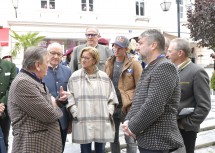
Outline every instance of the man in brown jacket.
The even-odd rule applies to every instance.
[[[127,38],[123,36],[117,36],[113,46],[114,54],[114,56],[110,57],[107,61],[105,65],[105,71],[111,79],[113,82],[116,92],[119,103],[113,116],[115,125],[115,136],[114,143],[111,143],[111,152],[114,153],[120,153],[119,134],[119,129],[120,123],[124,121],[124,118],[132,104],[132,100],[137,83],[140,77],[142,72],[142,68],[140,64],[134,57],[127,53],[129,42]],[[136,153],[137,147],[136,143],[131,137],[125,136],[125,140],[127,144],[127,152],[130,153]]]

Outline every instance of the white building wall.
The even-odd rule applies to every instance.
[[[163,12],[159,4],[164,0],[145,0],[145,9],[146,16],[141,18],[136,16],[136,11],[135,0],[94,0],[94,12],[85,12],[81,11],[81,0],[55,0],[55,9],[41,9],[41,0],[19,0],[19,4],[17,12],[17,18],[15,18],[15,12],[12,4],[12,0],[6,1],[1,0],[0,11],[0,24],[11,29],[21,34],[31,31],[34,32],[38,32],[42,35],[46,36],[46,38],[61,39],[85,39],[85,30],[87,26],[97,26],[99,29],[102,37],[106,38],[112,41],[116,35],[124,35],[130,38],[138,35],[145,30],[151,28],[155,28],[177,36],[177,6],[175,0],[170,0],[172,3],[169,11]],[[181,37],[189,38],[189,30],[184,26],[182,24],[186,23],[186,18],[181,20]],[[10,42],[8,47],[2,47],[1,50],[2,55],[10,51],[15,41],[10,37]],[[208,61],[207,59],[203,65],[207,65]],[[197,59],[198,63],[203,60]],[[22,57],[22,54],[17,57]],[[208,54],[204,56],[207,58]]]

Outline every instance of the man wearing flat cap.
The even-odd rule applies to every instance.
[[[114,55],[108,59],[105,65],[105,71],[113,82],[116,92],[119,103],[117,107],[113,116],[114,121],[115,125],[115,138],[113,143],[111,143],[111,153],[120,153],[119,134],[119,129],[120,123],[125,121],[124,120],[125,116],[129,110],[132,104],[132,100],[135,88],[136,88],[137,83],[141,76],[142,70],[142,68],[140,64],[131,54],[127,54],[129,44],[129,40],[124,36],[117,36],[114,43],[113,42],[113,47]],[[125,135],[125,140],[127,144],[127,152],[130,153],[136,153],[137,147],[136,142],[130,137]]]

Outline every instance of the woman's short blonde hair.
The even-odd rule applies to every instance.
[[[86,47],[84,48],[83,48],[80,55],[79,60],[81,63],[81,58],[84,52],[87,52],[91,54],[89,55],[91,55],[94,60],[95,58],[96,63],[94,64],[98,64],[100,60],[100,58],[99,53],[97,49],[93,47]]]

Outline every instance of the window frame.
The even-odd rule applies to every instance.
[[[81,0],[81,11],[84,12],[94,12],[94,0]]]
[[[51,10],[56,9],[56,1],[54,0],[41,0],[41,9],[53,9]]]
[[[146,15],[146,8],[145,4],[146,6],[146,1],[144,0],[135,0],[135,11],[136,11],[135,15],[139,17],[145,17]],[[142,10],[141,8],[141,4],[143,4]]]

